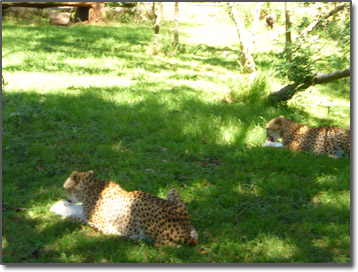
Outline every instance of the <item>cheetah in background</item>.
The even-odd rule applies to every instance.
[[[271,145],[270,143],[276,143],[279,138],[282,138],[282,144],[283,146],[295,151],[302,151],[311,152],[319,154],[326,154],[332,157],[340,157],[343,155],[350,155],[350,131],[342,128],[327,126],[319,128],[311,128],[307,126],[296,123],[287,119],[283,116],[280,116],[269,121],[266,127],[267,142],[266,146]]]

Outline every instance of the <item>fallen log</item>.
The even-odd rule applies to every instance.
[[[2,8],[5,9],[11,7],[25,7],[42,8],[46,8],[62,6],[71,6],[75,7],[82,6],[91,6],[96,3],[94,2],[9,2],[5,3],[2,3]]]
[[[331,73],[326,74],[318,73],[312,77],[303,82],[297,82],[287,85],[279,90],[268,95],[268,100],[271,102],[275,102],[286,101],[292,98],[294,94],[298,92],[306,89],[311,86],[318,84],[322,84],[326,83],[346,77],[350,77],[350,67],[346,69],[341,71],[335,71]]]

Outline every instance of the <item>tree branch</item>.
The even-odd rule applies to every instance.
[[[317,20],[313,22],[305,29],[301,32],[300,36],[304,36],[306,35],[315,29],[325,20],[331,16],[337,13],[342,10],[342,9],[346,7],[346,3],[342,3],[332,10],[327,14],[323,16]]]
[[[321,84],[329,82],[346,77],[350,77],[350,67],[342,71],[335,71],[331,73],[325,74],[319,73],[315,76],[313,80],[313,84]]]
[[[261,8],[262,4],[262,2],[257,2],[255,7],[254,18],[253,22],[251,36],[252,34],[252,43],[254,43],[256,42],[255,38],[257,34],[258,30],[260,15]]]

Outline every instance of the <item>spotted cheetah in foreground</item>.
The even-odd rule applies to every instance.
[[[96,178],[92,170],[87,172],[80,172],[74,171],[65,182],[63,186],[66,191],[68,201],[72,203],[82,202],[83,206],[83,216],[78,216],[76,219],[88,224],[95,229],[105,234],[111,234],[123,236],[133,239],[143,239],[148,238],[154,242],[156,246],[165,245],[175,245],[182,244],[194,245],[198,243],[198,234],[190,224],[188,212],[179,194],[176,190],[172,189],[168,192],[167,199],[162,199],[145,192],[139,191],[128,192],[123,189],[117,184],[111,181],[103,181]]]
[[[311,128],[307,126],[296,123],[287,119],[282,116],[280,116],[269,121],[266,127],[267,143],[273,143],[277,142],[278,138],[282,138],[282,144],[283,146],[295,151],[303,151],[321,154],[326,154],[332,157],[339,157],[343,155],[350,155],[350,131],[342,128],[328,126],[319,128]]]

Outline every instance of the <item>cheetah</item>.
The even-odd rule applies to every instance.
[[[68,202],[73,203],[77,203],[82,202],[83,211],[83,215],[75,215],[74,219],[87,224],[98,231],[106,235],[117,235],[127,237],[134,240],[150,239],[157,246],[167,245],[172,246],[180,246],[180,244],[196,245],[198,242],[198,235],[196,231],[190,224],[188,211],[177,190],[171,189],[167,195],[167,199],[163,199],[142,191],[133,191],[129,192],[125,190],[118,184],[112,181],[106,181],[100,180],[95,177],[94,172],[91,170],[87,172],[73,171],[63,186],[66,192]]]
[[[334,157],[340,157],[344,155],[350,156],[350,131],[342,128],[328,126],[319,128],[311,128],[307,126],[296,123],[287,119],[282,115],[269,121],[266,127],[267,143],[266,145],[276,142],[278,138],[282,138],[282,146],[295,151],[302,151],[311,152],[319,154],[325,154]]]

